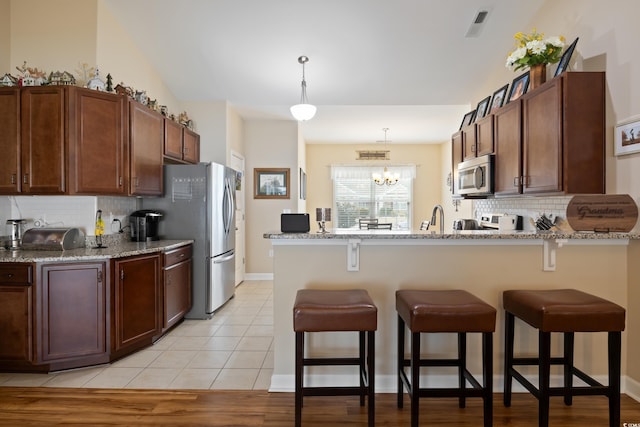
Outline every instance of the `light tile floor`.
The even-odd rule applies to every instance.
[[[237,287],[235,296],[209,320],[186,320],[150,347],[108,365],[46,374],[28,374],[0,373],[0,386],[22,386],[94,388],[192,389],[268,389],[273,369],[273,286],[271,281],[246,281]]]

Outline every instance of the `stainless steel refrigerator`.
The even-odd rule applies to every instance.
[[[235,188],[236,172],[231,168],[215,163],[201,163],[196,165],[164,165],[164,198],[142,198],[142,207],[162,211],[163,217],[159,224],[159,236],[164,239],[193,239],[192,308],[185,318],[202,319],[208,318],[234,295],[235,287]]]

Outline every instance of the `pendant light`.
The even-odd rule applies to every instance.
[[[378,185],[385,185],[390,186],[394,185],[398,182],[400,178],[398,173],[393,173],[389,172],[387,167],[385,166],[382,174],[378,173],[373,173],[372,176],[374,182]],[[384,134],[385,134],[384,138],[385,148],[386,150],[387,138],[387,132],[390,128],[383,128]]]
[[[291,107],[290,108],[291,113],[296,120],[300,121],[304,121],[309,120],[314,117],[317,109],[315,106],[308,103],[306,91],[305,68],[305,63],[309,61],[309,58],[306,56],[299,56],[298,61],[302,66],[302,71],[301,94],[300,103]]]

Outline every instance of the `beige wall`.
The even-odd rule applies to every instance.
[[[271,241],[262,237],[265,232],[280,231],[280,215],[284,209],[288,209],[293,213],[297,213],[298,201],[298,123],[294,121],[254,120],[247,120],[244,127],[246,166],[246,190],[245,194],[246,210],[246,272],[256,274],[273,273],[273,260],[269,255],[271,248]],[[290,168],[290,199],[253,199],[254,184],[253,180],[254,168]]]
[[[627,375],[636,381],[636,396],[640,396],[640,365],[636,362],[640,353],[640,341],[638,338],[640,335],[640,264],[640,241],[632,241],[629,246],[628,251],[627,301],[627,326],[628,348],[629,362]]]
[[[330,167],[333,164],[357,165],[368,164],[379,165],[381,170],[386,165],[391,166],[395,164],[416,164],[416,178],[414,182],[413,207],[413,227],[417,229],[423,219],[430,218],[434,205],[442,203],[442,196],[441,185],[442,181],[441,146],[437,145],[418,144],[412,145],[389,145],[391,161],[385,162],[372,162],[356,161],[356,150],[381,150],[380,145],[363,145],[341,144],[330,145],[310,144],[307,148],[306,162],[307,166],[307,209],[310,213],[319,207],[333,207],[333,184]],[[446,214],[445,219],[445,227],[451,225]],[[317,231],[317,224],[313,224],[312,231]],[[327,227],[334,228],[330,222]]]
[[[243,156],[245,151],[244,146],[244,121],[236,111],[232,107],[227,107],[227,117],[228,128],[226,133],[227,137],[227,144],[228,148],[227,153],[227,164],[229,164],[231,155],[231,150]]]
[[[156,99],[160,105],[166,105],[171,113],[178,115],[183,109],[181,102],[168,88],[160,76],[155,70],[144,54],[133,42],[129,36],[117,21],[104,1],[98,0],[97,6],[97,21],[93,18],[93,25],[97,29],[93,44],[93,48],[96,53],[93,63],[89,62],[91,66],[98,65],[102,78],[106,78],[107,73],[112,74],[114,86],[121,82],[137,90],[145,90],[150,99]]]
[[[502,291],[510,289],[558,289],[573,287],[602,297],[627,307],[627,246],[610,242],[606,245],[590,242],[570,242],[557,251],[557,271],[547,272],[542,270],[543,251],[542,242],[517,240],[492,242],[450,240],[437,242],[395,240],[391,242],[364,240],[360,248],[359,271],[348,273],[346,240],[333,239],[322,244],[305,241],[279,241],[282,245],[276,245],[274,288],[278,290],[274,302],[274,386],[291,389],[293,385],[294,334],[291,325],[291,311],[297,290],[307,288],[330,289],[362,288],[367,290],[378,308],[378,328],[376,332],[376,385],[380,391],[393,392],[396,382],[396,332],[395,289],[466,289],[496,308],[498,312],[493,352],[495,387],[499,391],[503,369],[504,351],[504,322],[502,304]],[[606,381],[607,367],[607,333],[593,334],[576,334],[575,366]],[[309,345],[311,354],[320,354],[330,348],[333,354],[346,354],[353,346],[353,336],[336,333],[311,337]],[[524,353],[535,354],[537,347],[537,332],[522,322],[517,322],[517,347]],[[455,352],[455,336],[451,334],[435,334],[425,339],[427,347],[439,349],[440,354]],[[634,336],[630,328],[623,334],[622,375],[630,374],[637,356],[626,348],[633,345]],[[477,334],[470,334],[469,354],[480,354],[479,342]],[[468,368],[475,373],[481,373],[480,359],[471,357]],[[552,343],[552,351],[556,354],[560,350],[561,334],[555,334]],[[523,368],[526,374],[536,375],[537,369]],[[559,372],[552,371],[555,383]],[[326,372],[319,368],[312,373]]]
[[[0,76],[1,76],[8,72],[15,76],[14,70],[15,65],[12,66],[10,61],[11,33],[11,0],[0,0],[0,10],[4,11],[0,15]]]
[[[227,165],[227,105],[226,101],[215,102],[197,101],[183,102],[185,110],[188,112],[190,118],[194,120],[195,130],[200,134],[200,160],[204,162],[214,162]]]
[[[27,60],[27,66],[34,67],[47,72],[66,70],[73,73],[78,68],[79,64],[85,62],[93,66],[96,61],[97,0],[58,0],[54,3],[47,0],[35,0],[31,1],[11,0],[10,15],[11,22],[10,53],[10,67],[12,74],[16,74],[15,66],[20,66]]]

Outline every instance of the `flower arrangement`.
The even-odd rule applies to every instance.
[[[506,67],[514,71],[539,64],[557,63],[560,59],[565,40],[564,36],[555,36],[544,39],[544,34],[538,33],[535,27],[530,35],[519,32],[514,35],[516,42],[516,49],[509,54],[506,63]]]

